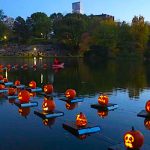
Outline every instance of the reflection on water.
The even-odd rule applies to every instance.
[[[53,59],[44,59],[35,58],[37,59],[1,58],[0,63],[5,66],[9,64],[13,65],[18,64],[18,69],[11,69],[0,73],[5,77],[7,76],[9,80],[14,82],[18,80],[23,84],[28,85],[31,80],[37,81],[37,87],[41,87],[48,83],[52,83],[54,87],[56,110],[64,112],[64,116],[54,119],[42,119],[34,114],[34,110],[42,109],[43,96],[32,94],[34,96],[33,100],[38,102],[38,107],[34,107],[29,109],[21,109],[13,105],[14,100],[7,100],[5,94],[0,93],[0,116],[1,120],[0,129],[0,140],[1,142],[0,149],[5,150],[20,150],[18,149],[27,150],[47,150],[52,149],[56,150],[77,149],[84,149],[88,150],[95,149],[107,150],[109,146],[123,141],[123,134],[133,126],[144,134],[145,138],[145,143],[149,143],[150,136],[149,131],[149,120],[145,120],[142,118],[137,117],[137,113],[144,109],[145,103],[150,97],[150,64],[146,64],[142,62],[134,61],[135,62],[118,61],[100,62],[96,64],[87,64],[82,59],[60,58],[65,64],[64,70],[53,70],[51,67]],[[101,130],[100,134],[94,134],[90,136],[85,136],[77,138],[70,134],[65,130],[63,129],[62,124],[67,121],[74,121],[76,116],[76,115],[82,112],[87,116],[89,123],[100,126]],[[115,103],[119,105],[119,108],[114,111],[98,111],[90,107],[91,104],[96,104],[101,93],[106,93],[109,97],[111,103]],[[76,104],[65,103],[59,100],[60,98],[64,97],[64,92],[69,88],[74,88],[77,92],[77,96],[84,97],[84,102]],[[25,64],[29,66],[24,69],[19,67]],[[37,66],[36,71],[32,66],[36,64]],[[50,127],[51,129],[44,127],[46,126]],[[23,118],[27,116],[27,120]],[[85,140],[78,140],[83,139]]]

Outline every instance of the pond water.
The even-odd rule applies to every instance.
[[[145,103],[150,97],[150,65],[143,62],[134,61],[134,62],[119,61],[100,62],[97,64],[88,64],[83,61],[83,59],[77,59],[65,58],[61,59],[65,64],[64,69],[58,70],[53,70],[50,66],[52,65],[53,59],[38,59],[4,58],[0,58],[0,64],[6,65],[9,64],[17,64],[22,65],[26,63],[29,67],[36,63],[38,67],[35,71],[31,66],[28,70],[20,69],[20,66],[18,70],[13,69],[2,72],[0,74],[7,76],[10,81],[20,80],[23,84],[27,85],[32,80],[36,80],[38,87],[41,87],[48,82],[53,84],[56,95],[54,98],[56,105],[56,109],[64,112],[64,116],[49,120],[48,125],[44,124],[44,120],[34,114],[34,111],[41,108],[43,96],[37,96],[31,99],[38,102],[38,106],[29,109],[26,117],[19,114],[18,109],[19,109],[15,104],[4,97],[0,97],[0,150],[50,150],[48,149],[57,150],[65,150],[70,149],[74,150],[78,149],[95,150],[107,150],[109,146],[114,145],[123,141],[123,136],[126,131],[130,130],[132,126],[141,131],[145,138],[145,143],[150,145],[150,130],[147,129],[144,124],[144,118],[137,117],[137,113],[144,109]],[[73,135],[62,127],[62,123],[75,121],[76,114],[83,112],[86,116],[89,122],[94,126],[98,125],[102,129],[99,133],[88,135],[83,140]],[[104,117],[99,116],[97,110],[90,107],[91,104],[97,103],[98,96],[102,93],[107,93],[111,103],[115,103],[119,105],[119,107],[113,111],[109,111],[107,115]],[[77,104],[70,110],[66,108],[66,103],[60,100],[67,88],[74,88],[77,92],[77,96],[83,97],[84,101]],[[48,63],[48,69],[43,69],[43,64]]]

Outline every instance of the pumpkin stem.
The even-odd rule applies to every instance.
[[[132,131],[134,131],[135,130],[133,125],[132,127]]]
[[[80,115],[82,115],[82,112],[80,112]]]

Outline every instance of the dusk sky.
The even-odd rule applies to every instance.
[[[100,14],[104,13],[115,16],[115,20],[125,21],[130,22],[132,19],[134,15],[140,15],[144,16],[146,21],[150,21],[150,9],[149,11],[150,5],[150,0],[81,0],[83,8],[84,13],[88,15],[91,14]],[[21,16],[25,18],[35,12],[44,12],[48,15],[49,15],[55,12],[60,12],[64,14],[68,13],[72,11],[72,2],[76,2],[76,0],[0,0],[0,9],[3,9],[4,13],[9,16],[14,17]]]

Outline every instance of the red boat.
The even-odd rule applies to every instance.
[[[64,68],[64,63],[59,63],[61,64],[52,64],[52,68],[55,69]]]

